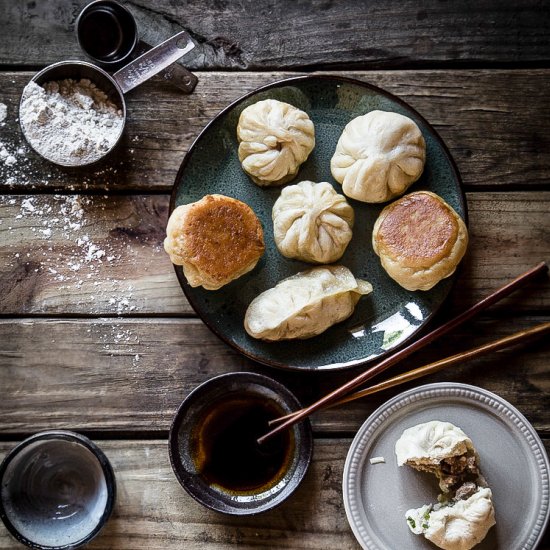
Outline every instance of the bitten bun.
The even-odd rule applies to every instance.
[[[253,269],[264,252],[265,248],[262,227],[256,215],[250,207],[241,201],[221,195],[207,195],[197,202],[177,207],[172,213],[167,225],[167,236],[164,241],[164,247],[174,264],[182,266],[184,274],[192,287],[202,286],[208,290],[216,290]]]
[[[380,257],[382,265],[390,277],[407,290],[429,290],[441,280],[452,275],[466,251],[468,242],[468,231],[462,219],[441,197],[429,191],[419,191],[407,195],[385,207],[376,221],[373,229],[372,242],[375,253]]]
[[[412,466],[423,464],[438,465],[442,460],[464,454],[469,450],[473,450],[472,440],[459,428],[449,422],[431,421],[406,429],[396,443],[395,450],[398,465],[408,464]]]
[[[444,550],[470,550],[485,538],[489,530],[495,523],[495,513],[492,498],[492,493],[479,469],[479,457],[471,440],[462,429],[448,422],[433,420],[406,429],[394,445],[399,467],[406,464],[417,470],[432,473],[438,478],[440,488],[443,492],[438,497],[436,504],[428,504],[416,509],[409,509],[405,514],[408,527],[414,534],[423,536]]]

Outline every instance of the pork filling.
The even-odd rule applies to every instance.
[[[444,493],[449,493],[456,492],[465,484],[469,482],[473,482],[474,488],[480,476],[476,453],[468,449],[466,453],[452,457],[446,458],[435,464],[412,462],[408,462],[408,464],[418,470],[428,472],[436,475],[439,481],[439,486]]]

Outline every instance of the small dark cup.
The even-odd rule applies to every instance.
[[[85,7],[77,19],[75,27],[78,41],[81,48],[93,61],[107,69],[119,67],[129,60],[138,40],[138,33],[135,19],[128,9],[114,0],[96,0]]]
[[[258,446],[255,440],[269,430],[267,423],[269,419],[288,414],[302,407],[295,396],[284,386],[271,378],[254,373],[238,372],[223,375],[210,379],[191,392],[181,405],[173,421],[169,436],[169,450],[172,467],[180,484],[198,502],[215,511],[233,515],[246,515],[255,514],[271,509],[280,504],[294,492],[303,480],[311,460],[313,443],[311,427],[308,419],[295,425],[281,436]]]
[[[33,435],[12,449],[0,465],[0,517],[11,534],[20,542],[31,548],[43,550],[69,550],[86,544],[98,534],[112,512],[116,494],[115,478],[111,465],[102,451],[87,438],[77,433],[65,431],[48,431]]]

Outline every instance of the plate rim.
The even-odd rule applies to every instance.
[[[370,83],[352,78],[335,75],[317,74],[308,74],[284,78],[261,86],[237,98],[217,113],[200,132],[190,145],[177,172],[172,189],[170,198],[168,216],[171,215],[176,206],[176,198],[180,185],[178,185],[195,149],[200,143],[213,125],[222,117],[230,112],[241,103],[257,94],[271,89],[309,81],[321,80],[353,85],[366,88],[395,102],[413,113],[432,133],[444,153],[457,184],[458,198],[461,208],[464,213],[463,221],[469,228],[469,220],[467,202],[462,178],[458,167],[445,142],[432,124],[413,107],[396,95]],[[365,358],[319,366],[303,366],[283,363],[255,354],[240,346],[222,332],[208,319],[203,317],[197,307],[189,285],[180,266],[172,264],[180,285],[188,302],[199,318],[218,338],[245,357],[260,364],[286,371],[303,372],[312,372],[327,371],[334,372],[363,366],[388,356],[409,344],[413,338],[418,337],[443,306],[455,284],[464,262],[460,262],[455,272],[451,276],[452,282],[439,304],[426,316],[423,325],[397,345],[374,357]]]
[[[475,385],[456,382],[437,382],[419,386],[400,393],[379,406],[361,425],[353,439],[346,455],[342,478],[342,496],[348,524],[361,547],[367,550],[380,550],[379,546],[371,540],[367,533],[362,533],[356,517],[357,504],[351,496],[351,490],[349,486],[350,472],[353,467],[358,465],[360,458],[356,456],[358,448],[368,436],[368,432],[377,432],[393,413],[413,403],[436,397],[452,396],[480,402],[492,409],[497,403],[499,412],[503,410],[505,415],[517,429],[533,452],[543,480],[541,491],[542,505],[536,519],[529,539],[524,542],[521,550],[534,550],[544,535],[550,519],[550,461],[540,437],[534,427],[518,408],[497,394]]]

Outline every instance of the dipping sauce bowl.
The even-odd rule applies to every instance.
[[[43,550],[58,549],[70,550],[86,544],[97,535],[110,516],[115,502],[116,486],[113,470],[106,456],[93,442],[79,434],[67,431],[47,431],[33,435],[19,444],[9,452],[0,466],[0,517],[11,534],[20,542],[32,548]]]
[[[238,372],[223,375],[210,379],[193,390],[183,402],[172,423],[169,438],[170,460],[177,479],[186,491],[198,502],[215,511],[235,515],[257,514],[277,506],[292,494],[303,480],[311,460],[313,443],[311,427],[308,419],[260,446],[256,439],[269,431],[268,420],[287,414],[302,407],[295,396],[284,386],[271,378],[254,373]]]

